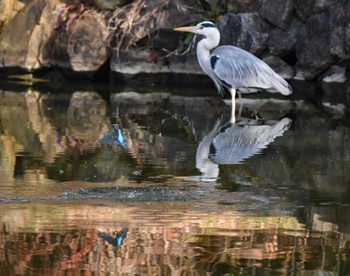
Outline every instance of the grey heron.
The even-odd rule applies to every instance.
[[[174,31],[185,32],[191,32],[205,37],[197,43],[197,55],[198,61],[202,69],[214,82],[218,90],[220,95],[223,95],[225,86],[230,91],[232,98],[232,108],[231,121],[233,124],[236,120],[235,115],[235,101],[236,91],[238,90],[242,93],[251,93],[256,92],[261,89],[271,92],[279,92],[284,95],[289,95],[293,92],[291,86],[280,76],[276,73],[264,62],[252,54],[244,50],[237,47],[228,45],[218,46],[220,42],[220,33],[215,24],[209,21],[205,21],[193,26],[175,28]]]

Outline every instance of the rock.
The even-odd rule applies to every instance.
[[[50,20],[48,17],[45,25],[41,24],[39,25],[43,9],[44,1],[36,0],[30,2],[13,17],[4,28],[0,36],[0,59],[2,62],[1,66],[6,67],[14,67],[18,66],[28,68],[37,68],[39,65],[37,61],[38,57],[40,54],[40,41],[36,41],[30,40],[34,31],[38,35],[40,28],[43,32],[41,33],[44,34],[50,25],[54,25],[54,19]],[[52,11],[53,5],[51,7],[50,14]],[[49,2],[53,4],[53,1]],[[53,18],[51,14],[50,18]]]
[[[30,70],[45,67],[57,66],[72,69],[75,71],[95,71],[107,61],[109,56],[106,38],[108,34],[103,18],[95,10],[84,14],[84,10],[78,5],[75,10],[70,9],[71,15],[77,18],[69,22],[61,23],[57,25],[58,19],[58,15],[53,16],[53,12],[57,6],[63,9],[66,7],[57,0],[46,1],[42,0],[35,0],[30,2],[8,22],[0,36],[0,57],[3,67],[22,67]]]
[[[271,56],[273,55],[265,57],[263,59],[264,63],[265,62],[278,74],[285,79],[292,79],[294,76],[294,71],[292,67],[290,66],[278,56]]]
[[[350,53],[350,25],[348,25],[345,29],[345,41],[346,49],[347,53]]]
[[[325,11],[332,5],[336,4],[339,1],[337,0],[315,0],[313,10],[314,13],[320,13]]]
[[[331,31],[330,35],[330,39],[329,50],[332,55],[345,59],[349,58],[350,56],[350,52],[347,51],[345,43],[345,40],[347,36],[346,34],[346,30],[344,27],[336,26]]]
[[[14,15],[16,15],[17,12],[23,8],[25,4],[20,1],[16,0],[7,0],[3,1],[0,1],[0,31]]]
[[[288,32],[289,33],[296,39],[296,43],[298,43],[304,39],[305,28],[305,24],[297,17],[295,17],[292,23]]]
[[[156,61],[158,62],[147,61],[149,56],[152,54],[149,50],[131,49],[128,51],[123,53],[118,57],[115,53],[111,58],[111,67],[112,71],[124,74],[128,74],[132,75],[140,73],[162,73],[169,72],[168,67],[162,62]]]
[[[330,83],[342,83],[346,82],[347,78],[346,77],[346,67],[337,66],[333,66],[324,74],[324,78],[322,80],[323,82]]]
[[[124,74],[131,75],[135,75],[141,73],[151,73],[155,74],[160,73],[170,73],[193,74],[204,74],[198,63],[195,51],[191,51],[191,52],[185,55],[175,55],[169,58],[169,60],[162,59],[155,62],[148,61],[149,57],[152,53],[149,50],[131,49],[125,53],[124,53],[118,59],[116,55],[112,56],[111,64],[113,64],[112,71]]]
[[[107,42],[108,32],[103,18],[95,12],[91,12],[81,16],[78,20],[73,23],[68,42],[67,49],[71,68],[75,71],[96,71],[109,59],[109,51],[107,47]]]
[[[288,29],[293,19],[293,14],[294,10],[293,9],[292,0],[276,0],[272,1],[268,0],[262,0],[261,7],[259,11],[260,16],[268,21],[274,25],[284,30]]]
[[[260,0],[238,0],[234,1],[226,1],[227,3],[227,11],[230,12],[237,13],[241,13],[254,12],[258,10],[260,6],[261,5]]]
[[[68,31],[67,33],[64,28],[60,28],[52,31],[50,37],[44,42],[45,46],[42,50],[42,56],[43,64],[47,66],[50,65],[57,67],[65,68],[69,68],[70,64],[69,59],[69,55],[67,51],[67,47],[69,39]]]
[[[296,47],[296,56],[298,60],[297,65],[304,76],[306,80],[311,80],[315,78],[320,73],[326,69],[331,65],[334,60],[328,49],[325,45],[329,45],[329,17],[327,13],[322,13],[313,15],[306,21],[305,27],[305,31],[301,33],[298,39]]]
[[[303,72],[298,68],[296,68],[296,71],[293,79],[296,80],[301,81],[305,81],[305,78]]]
[[[347,3],[343,5],[339,3],[329,6],[330,22],[330,43],[329,45],[330,53],[337,57],[341,58],[343,60],[350,59],[350,23],[349,25],[350,19],[350,3],[348,0]]]
[[[217,24],[220,31],[222,35],[221,38],[221,44],[228,45],[233,45],[244,49],[258,56],[266,47],[265,45],[268,38],[267,30],[267,26],[266,24],[257,13],[249,13],[237,14],[229,13],[224,16]]]
[[[270,51],[273,55],[277,55],[282,56],[287,54],[291,52],[294,48],[296,43],[296,39],[295,35],[291,32],[287,32],[281,29],[277,28],[276,28],[269,32],[269,38],[267,42],[267,45]]]
[[[293,5],[297,15],[298,15],[301,20],[305,22],[307,19],[308,18],[312,15],[315,2],[315,0],[293,0]]]

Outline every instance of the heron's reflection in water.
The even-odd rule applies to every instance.
[[[282,135],[291,125],[292,120],[288,118],[284,118],[279,121],[269,121],[244,119],[236,123],[224,123],[221,119],[217,121],[213,128],[203,139],[198,146],[196,156],[196,166],[202,174],[200,178],[201,181],[216,181],[219,174],[219,164],[238,164],[244,160],[260,152],[270,144],[277,137]]]

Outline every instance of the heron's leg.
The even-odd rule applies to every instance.
[[[231,88],[230,90],[232,98],[232,103],[231,118],[230,122],[233,123],[237,122],[236,121],[235,112],[235,102],[236,90],[235,88]]]
[[[241,92],[237,92],[239,97],[240,102],[240,106],[238,116],[240,119],[242,111],[243,107],[242,98],[242,93]]]

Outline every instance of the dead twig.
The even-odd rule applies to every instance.
[[[108,22],[108,29],[110,33],[109,40],[109,46],[116,50],[118,58],[122,51],[126,51],[137,44],[142,39],[147,37],[151,39],[151,34],[158,31],[159,27],[159,23],[164,17],[163,11],[170,5],[170,0],[163,0],[160,5],[159,3],[145,0],[135,0],[130,4],[115,10]]]

